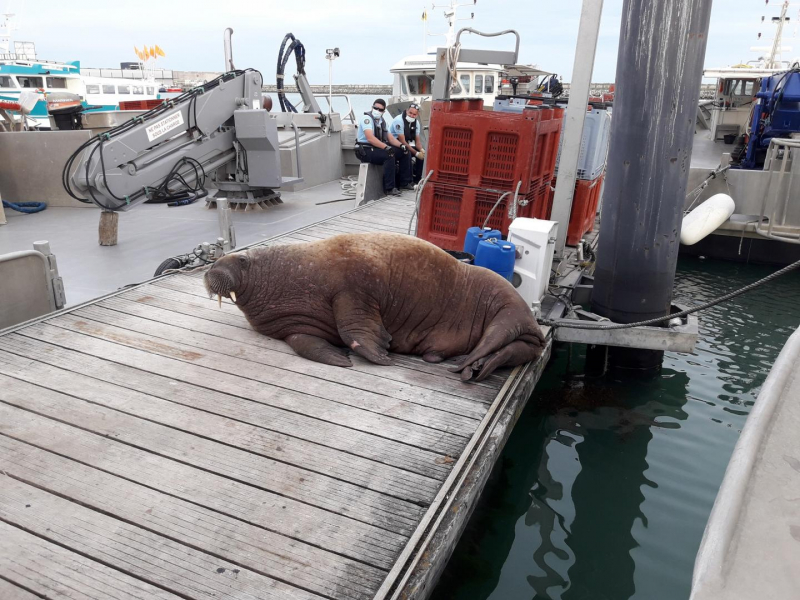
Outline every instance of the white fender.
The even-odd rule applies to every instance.
[[[682,223],[680,241],[682,245],[693,245],[706,237],[728,220],[735,210],[735,203],[729,195],[721,193],[715,195],[708,199],[684,216]]]

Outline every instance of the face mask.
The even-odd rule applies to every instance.
[[[377,110],[373,110],[372,113],[373,117],[377,119],[380,119],[382,116],[382,112],[381,112]]]
[[[405,118],[408,123],[413,123],[416,119],[407,115]]]

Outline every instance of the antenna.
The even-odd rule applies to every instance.
[[[450,4],[442,5],[432,4],[432,10],[439,8],[444,8],[443,14],[448,23],[448,29],[446,33],[432,34],[427,35],[434,36],[444,35],[446,38],[446,46],[452,46],[455,42],[455,23],[458,21],[473,20],[475,13],[470,13],[470,17],[461,19],[457,18],[457,12],[459,8],[477,5],[477,0],[472,0],[471,2],[459,3],[455,0],[451,0]]]

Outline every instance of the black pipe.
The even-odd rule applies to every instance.
[[[593,311],[618,323],[629,323],[666,315],[670,309],[686,190],[712,0],[624,0],[610,145],[592,302]],[[613,348],[593,351],[604,356],[598,361],[611,367],[653,370],[660,368],[663,351]]]

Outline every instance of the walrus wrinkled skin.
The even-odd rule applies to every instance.
[[[232,298],[258,333],[286,341],[297,354],[310,360],[343,367],[352,366],[344,346],[375,364],[390,365],[389,351],[422,356],[425,361],[435,363],[455,356],[465,356],[452,371],[460,371],[462,380],[483,380],[499,367],[520,365],[542,355],[544,337],[526,304],[507,280],[486,269],[464,264],[428,242],[403,234],[367,234],[339,235],[320,242],[254,249],[224,256],[206,273],[204,280],[209,294]]]

